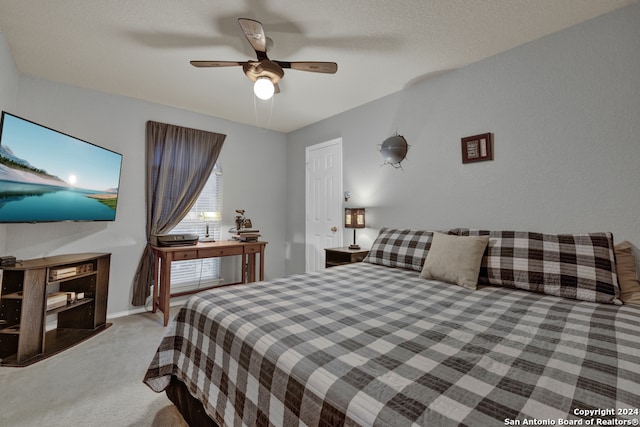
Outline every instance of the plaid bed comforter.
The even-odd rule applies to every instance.
[[[635,420],[640,403],[640,308],[583,302],[493,286],[474,291],[418,277],[420,272],[360,263],[255,284],[221,288],[195,295],[188,301],[170,325],[143,380],[155,391],[163,391],[173,375],[185,383],[213,419],[223,426],[287,425],[468,426],[514,425],[529,420],[570,420],[576,419]]]

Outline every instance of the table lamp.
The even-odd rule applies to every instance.
[[[345,217],[344,224],[345,228],[353,228],[353,244],[349,246],[349,249],[360,249],[360,246],[356,244],[356,228],[365,228],[365,208],[345,208]]]
[[[200,212],[200,219],[206,221],[205,237],[200,239],[201,242],[214,242],[215,240],[209,233],[209,221],[219,221],[222,219],[221,212]]]

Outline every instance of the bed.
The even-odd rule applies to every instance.
[[[192,296],[169,325],[143,381],[156,392],[166,391],[191,425],[424,426],[559,425],[563,422],[581,425],[594,419],[594,425],[637,425],[640,415],[640,306],[622,303],[612,235],[608,233],[570,235],[454,229],[443,233],[418,230],[382,229],[364,262],[252,284],[214,289]]]

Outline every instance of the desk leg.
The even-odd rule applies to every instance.
[[[241,283],[243,284],[247,283],[247,270],[246,272],[247,266],[247,254],[243,252],[242,256],[242,260],[241,265],[242,263],[241,270]]]
[[[255,253],[252,253],[248,254],[248,265],[247,269],[248,277],[248,282],[255,282],[256,280],[255,273],[255,269],[256,257]]]
[[[171,261],[166,259],[162,259],[160,271],[160,291],[159,304],[160,308],[164,315],[163,322],[164,320],[164,326],[167,326],[169,320],[170,296],[170,281],[171,265]]]
[[[156,312],[158,306],[159,288],[159,273],[160,257],[153,253],[154,263],[153,289],[152,302],[152,313]]]
[[[260,255],[260,276],[259,280],[262,281],[264,281],[264,246],[265,245],[261,246]]]

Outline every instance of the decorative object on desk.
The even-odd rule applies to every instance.
[[[260,236],[259,230],[252,228],[252,224],[251,220],[245,217],[245,210],[239,209],[235,212],[239,214],[235,219],[236,227],[229,230],[232,235],[232,239],[244,242],[252,242],[257,241]]]
[[[235,217],[236,229],[237,230],[241,230],[245,228],[251,228],[251,220],[246,218],[245,215],[245,210],[243,209],[236,209],[235,213],[236,211],[239,215]]]
[[[473,162],[489,160],[493,160],[493,136],[491,132],[482,134],[461,138],[462,154],[462,164]]]
[[[344,224],[345,228],[353,228],[353,244],[349,246],[349,249],[360,249],[360,246],[356,244],[356,228],[365,228],[365,208],[345,208],[345,217]]]
[[[384,159],[384,164],[389,164],[395,168],[402,168],[401,163],[406,157],[409,145],[403,136],[397,134],[388,138],[379,146],[379,150]]]
[[[214,242],[215,240],[213,236],[210,236],[210,232],[209,223],[211,221],[219,221],[223,218],[220,212],[200,212],[200,219],[206,221],[205,236],[204,238],[200,238],[200,242]]]

